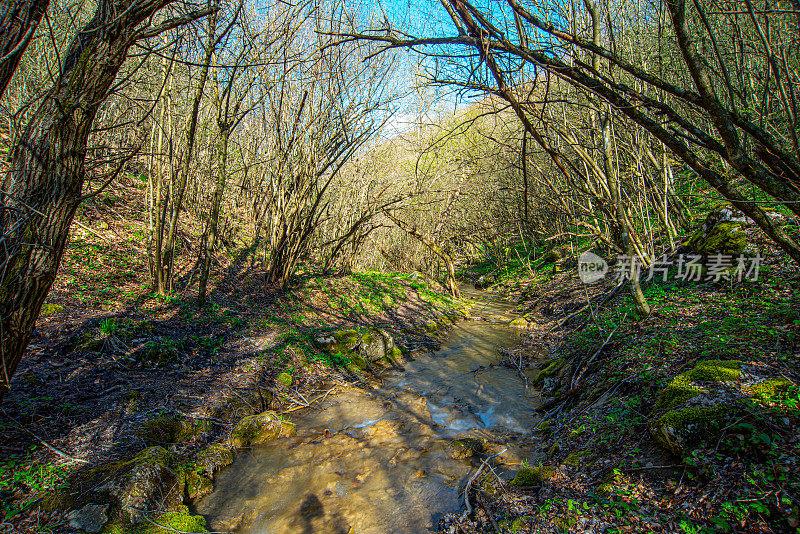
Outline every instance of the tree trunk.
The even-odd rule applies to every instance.
[[[38,314],[53,282],[68,238],[70,224],[80,202],[84,178],[88,138],[94,118],[125,60],[130,47],[141,35],[134,30],[145,20],[165,5],[164,0],[101,0],[92,19],[71,43],[64,61],[62,72],[56,84],[43,98],[21,138],[21,142],[13,148],[11,166],[3,181],[0,221],[7,245],[0,254],[3,277],[0,281],[0,355],[3,365],[0,381],[0,397],[4,394],[30,340]]]
[[[2,11],[0,15],[0,97],[2,97],[15,72],[20,61],[30,41],[34,35],[49,5],[49,0],[3,0]]]

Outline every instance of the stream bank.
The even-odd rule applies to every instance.
[[[534,462],[540,445],[528,432],[540,420],[535,409],[541,400],[535,390],[527,386],[516,370],[499,364],[502,352],[518,344],[519,332],[507,326],[512,319],[512,304],[486,298],[486,294],[465,290],[465,296],[477,299],[471,318],[457,322],[449,332],[437,352],[416,352],[401,371],[393,372],[381,382],[356,384],[332,395],[310,410],[292,415],[298,435],[238,454],[233,464],[217,475],[213,493],[198,502],[196,511],[207,518],[209,529],[247,533],[302,532],[416,533],[436,529],[444,516],[458,511],[463,504],[462,491],[481,459],[492,454],[497,475],[509,481],[524,462]]]

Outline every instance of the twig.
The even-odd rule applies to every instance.
[[[49,450],[53,452],[59,456],[68,460],[80,463],[91,464],[91,462],[83,459],[72,457],[60,450],[51,445],[31,431],[23,426],[15,422],[15,426],[16,426],[29,434],[37,440],[44,446]]]
[[[492,459],[505,453],[508,449],[507,448],[502,451],[486,458],[468,481],[464,490],[464,497],[466,509],[461,518],[462,521],[466,519],[472,512],[472,508],[469,501],[469,490],[476,479],[480,474],[488,462]]]

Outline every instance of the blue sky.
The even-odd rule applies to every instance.
[[[435,36],[455,35],[456,31],[450,18],[438,0],[383,0],[374,2],[364,2],[361,6],[363,17],[377,28],[382,27],[384,14],[393,27],[416,36]],[[418,101],[416,96],[410,95],[398,104],[400,109],[391,121],[384,134],[385,137],[393,137],[412,127],[417,122],[435,120],[435,117],[420,117],[418,111]],[[446,113],[468,105],[470,101],[464,101],[451,91],[442,88],[436,95],[437,101],[437,108]],[[398,76],[406,78],[397,82],[413,84],[411,70],[418,58],[410,53],[406,66],[409,70],[399,72]]]

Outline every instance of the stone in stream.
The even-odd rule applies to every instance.
[[[468,437],[455,439],[448,444],[448,455],[454,459],[467,459],[483,451],[484,445],[482,441],[476,438]]]

